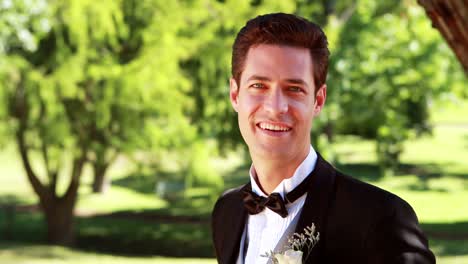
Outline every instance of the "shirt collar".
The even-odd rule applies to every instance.
[[[310,146],[309,154],[304,160],[296,169],[292,177],[285,179],[284,178],[273,191],[279,193],[284,199],[284,196],[295,188],[312,172],[315,167],[317,159],[317,154],[312,146]],[[252,163],[249,173],[250,175],[250,180],[253,192],[257,194],[262,196],[267,197],[267,196],[261,189],[258,185],[255,179],[257,178],[256,172],[254,167]]]

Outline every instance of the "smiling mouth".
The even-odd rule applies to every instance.
[[[265,123],[259,123],[257,126],[263,130],[271,131],[276,132],[287,132],[291,130],[291,128],[286,126],[273,124]]]

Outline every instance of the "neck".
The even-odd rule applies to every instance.
[[[285,179],[291,178],[298,167],[306,158],[309,152],[307,148],[307,152],[298,157],[292,158],[288,160],[282,159],[277,160],[273,160],[270,158],[264,158],[252,155],[252,160],[253,164],[257,177],[257,183],[264,193],[268,195]]]

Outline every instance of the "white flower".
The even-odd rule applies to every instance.
[[[310,253],[312,249],[320,239],[319,232],[316,233],[316,229],[314,224],[312,222],[312,225],[305,228],[304,229],[303,233],[294,233],[288,240],[288,244],[283,251],[276,252],[270,251],[260,256],[268,258],[274,264],[302,264],[303,250],[307,250],[304,260],[308,258]]]
[[[290,249],[282,253],[273,254],[276,259],[278,264],[301,264],[302,262],[302,258],[303,252]]]

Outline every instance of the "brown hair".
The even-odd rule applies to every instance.
[[[325,83],[328,67],[328,59],[329,55],[328,44],[326,36],[319,26],[303,18],[291,14],[279,13],[260,15],[253,19],[249,20],[243,28],[238,33],[233,45],[232,60],[232,75],[239,86],[241,75],[244,69],[245,60],[250,47],[262,44],[268,44],[285,45],[309,49],[313,68],[313,76],[316,89],[320,88]]]

